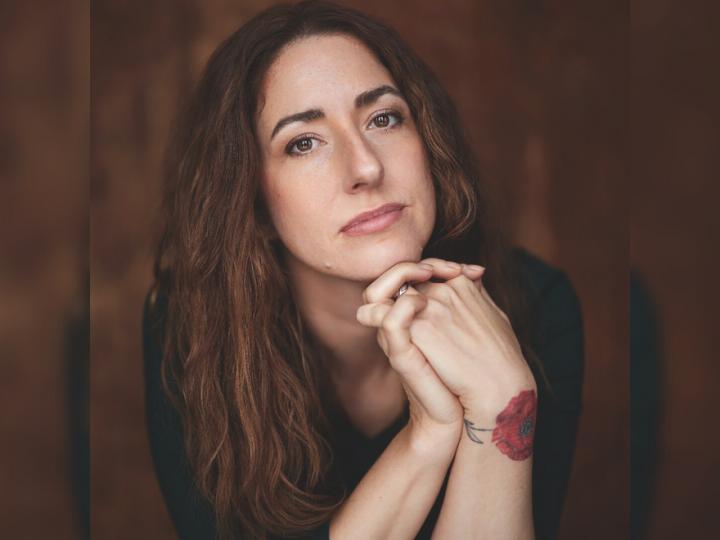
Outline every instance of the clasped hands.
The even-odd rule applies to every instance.
[[[400,262],[388,269],[364,290],[362,304],[355,316],[362,325],[378,328],[377,338],[392,366],[410,385],[406,384],[437,422],[444,423],[461,421],[464,414],[471,413],[476,417],[494,417],[518,391],[537,388],[507,315],[497,306],[482,284],[484,267],[454,263],[436,258],[428,258],[418,262]],[[411,285],[406,292],[393,301],[393,296],[406,281]]]

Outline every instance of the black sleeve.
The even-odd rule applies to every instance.
[[[218,538],[213,507],[197,490],[184,448],[182,425],[178,414],[164,392],[161,381],[162,336],[166,302],[159,296],[153,305],[147,296],[143,316],[143,347],[145,378],[146,420],[151,451],[158,481],[172,521],[181,540],[212,540]],[[293,537],[297,540],[329,540],[329,521],[301,538]],[[269,540],[283,540],[283,537],[269,535]]]
[[[552,393],[544,388],[542,381],[538,380],[538,414],[533,461],[533,505],[536,540],[552,540],[556,538],[566,495],[576,442],[579,420],[582,407],[582,389],[584,370],[584,336],[582,312],[576,292],[566,274],[540,262],[544,267],[535,272],[535,312],[538,316],[539,330],[536,350],[551,385]]]

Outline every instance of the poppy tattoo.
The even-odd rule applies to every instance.
[[[469,438],[475,443],[484,444],[477,432],[492,431],[492,440],[501,452],[513,460],[524,460],[532,455],[536,420],[537,402],[534,390],[526,390],[511,399],[507,406],[496,418],[496,425],[494,429],[476,427],[474,423],[464,418],[465,427]]]

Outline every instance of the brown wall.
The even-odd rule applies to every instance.
[[[622,538],[627,525],[627,201],[632,203],[631,261],[651,299],[660,330],[658,363],[639,380],[657,378],[660,403],[656,440],[648,439],[657,458],[657,478],[651,486],[650,538],[715,538],[719,439],[713,422],[718,403],[718,363],[713,355],[717,294],[715,242],[719,84],[711,75],[718,56],[712,46],[719,8],[698,15],[686,3],[644,0],[633,14],[633,48],[628,48],[628,13],[619,5],[520,0],[453,1],[436,8],[438,2],[366,2],[360,7],[392,24],[435,69],[456,100],[484,164],[497,204],[507,208],[507,223],[518,241],[568,271],[580,294],[586,321],[587,353],[586,405],[562,538]],[[141,301],[150,279],[149,240],[159,194],[158,169],[170,119],[218,41],[268,2],[93,1],[92,149],[90,153],[90,2],[41,0],[32,2],[4,2],[0,10],[0,341],[0,434],[0,516],[4,537],[71,539],[81,535],[72,482],[82,479],[82,400],[87,358],[87,309],[92,309],[92,509],[94,538],[175,538],[154,478],[144,431],[139,331]],[[87,301],[88,173],[92,166],[92,302]],[[626,107],[624,86],[631,60],[631,116]],[[632,122],[631,154],[625,154],[627,120]],[[631,167],[633,188],[624,189]]]
[[[507,225],[518,242],[567,271],[578,290],[585,316],[587,362],[584,414],[561,538],[621,538],[628,528],[628,322],[627,318],[626,125],[627,13],[621,2],[575,3],[512,1],[392,2],[375,0],[349,3],[390,23],[434,69],[457,103],[473,143],[485,167],[495,203],[506,209]],[[92,258],[91,347],[92,530],[94,538],[174,538],[172,528],[155,480],[144,429],[140,337],[141,304],[150,282],[150,242],[159,201],[159,165],[168,130],[179,99],[188,92],[213,48],[229,33],[270,1],[122,2],[105,0],[93,3],[91,254]]]
[[[51,538],[62,540],[77,538],[79,529],[73,487],[75,455],[82,460],[83,450],[70,442],[82,442],[81,427],[67,414],[71,408],[81,414],[83,404],[69,399],[83,393],[68,390],[82,380],[88,356],[82,345],[87,302],[88,133],[90,19],[88,7],[77,1],[63,3],[46,0],[20,3],[3,2],[0,7],[0,505],[1,537],[18,539]],[[70,354],[70,342],[81,345]],[[81,435],[72,439],[71,432]]]
[[[720,18],[720,5],[714,2],[649,2],[642,16],[633,21],[632,78],[632,164],[635,175],[630,200],[632,204],[632,262],[653,299],[660,330],[658,366],[660,400],[656,431],[657,477],[653,486],[650,510],[651,538],[717,538],[720,532],[716,513],[720,499],[720,432],[715,427],[715,419],[720,408],[720,363],[717,358],[717,309],[720,292],[716,271],[720,262],[718,247],[718,149],[720,145],[720,72],[716,69],[718,54],[717,23]]]

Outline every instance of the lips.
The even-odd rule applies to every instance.
[[[355,225],[364,221],[367,221],[383,214],[395,211],[403,208],[405,205],[398,203],[388,203],[372,210],[363,212],[357,215],[344,225],[341,230],[343,232]]]

